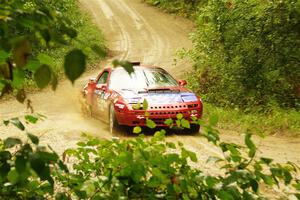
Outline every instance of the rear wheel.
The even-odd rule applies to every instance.
[[[109,130],[111,134],[117,133],[115,132],[120,129],[120,125],[119,125],[115,114],[115,110],[113,104],[110,105],[109,114]]]

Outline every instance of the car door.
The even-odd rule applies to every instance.
[[[105,113],[107,113],[107,97],[108,95],[107,84],[109,73],[110,72],[105,70],[102,73],[99,77],[96,83],[96,88],[94,92],[96,97],[95,113],[96,117],[102,120],[106,120],[107,117]]]

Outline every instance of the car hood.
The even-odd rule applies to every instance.
[[[141,102],[141,103],[146,99],[149,104],[166,104],[177,103],[190,102],[194,102],[198,100],[197,96],[193,93],[184,88],[179,87],[175,87],[173,88],[156,88],[152,89],[152,88],[141,91],[133,90],[125,90],[117,91],[120,95],[127,103],[131,104],[135,104]]]

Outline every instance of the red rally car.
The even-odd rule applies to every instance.
[[[138,63],[133,67],[134,72],[130,74],[122,67],[111,68],[109,67],[103,69],[96,78],[91,78],[82,91],[85,112],[88,111],[92,116],[109,123],[110,133],[122,125],[133,127],[138,126],[146,126],[146,119],[147,117],[156,123],[156,126],[169,126],[163,122],[167,119],[176,119],[176,115],[180,113],[187,119],[191,121],[192,117],[201,118],[203,107],[201,100],[197,95],[184,87],[187,84],[185,80],[180,80],[176,81],[167,71],[159,67],[142,66]],[[195,132],[199,131],[200,126],[192,123],[190,131]],[[146,99],[148,106],[147,110],[142,110],[144,99]],[[146,111],[149,113],[145,116]]]

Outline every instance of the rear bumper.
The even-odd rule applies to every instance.
[[[174,119],[174,123],[177,118],[176,115],[181,113],[186,120],[192,121],[192,117],[196,117],[198,119],[202,117],[202,113],[203,109],[201,102],[192,102],[190,103],[184,103],[168,105],[151,105],[147,111],[143,110],[137,110],[129,109],[124,111],[120,110],[116,110],[116,116],[118,121],[120,125],[133,126],[146,126],[146,120],[147,116],[145,116],[145,112],[148,112],[149,114],[148,118],[154,121],[158,127],[165,127],[170,126],[164,123],[166,119]]]

